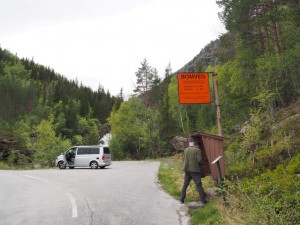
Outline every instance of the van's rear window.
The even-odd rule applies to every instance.
[[[110,154],[110,151],[108,147],[104,147],[103,150],[104,150],[104,154]]]

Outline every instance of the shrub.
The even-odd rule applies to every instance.
[[[3,162],[0,162],[0,169],[2,170],[6,170],[10,169],[10,166],[7,164]]]
[[[234,193],[240,200],[231,207],[243,212],[246,221],[250,224],[254,223],[265,224],[300,224],[300,214],[299,210],[300,204],[300,187],[299,178],[294,174],[294,170],[289,168],[294,168],[293,166],[287,167],[279,166],[274,170],[269,170],[262,174],[251,179],[247,178],[234,182],[226,181],[228,193]],[[288,165],[294,165],[294,160]]]

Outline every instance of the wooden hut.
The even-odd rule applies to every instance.
[[[205,175],[207,176],[211,175],[212,176],[214,180],[218,180],[218,171],[217,166],[216,164],[212,164],[213,161],[220,156],[222,156],[222,157],[219,162],[220,164],[222,176],[223,178],[225,174],[224,151],[223,148],[223,141],[227,138],[223,137],[209,134],[201,132],[197,132],[190,135],[190,139],[191,137],[195,142],[195,140],[199,141],[201,146],[200,147],[202,150],[202,156],[204,163],[204,167]]]

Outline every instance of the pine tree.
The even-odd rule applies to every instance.
[[[136,74],[137,80],[137,86],[135,90],[133,91],[136,93],[141,97],[145,106],[148,106],[149,102],[149,91],[151,88],[153,84],[155,77],[157,77],[157,70],[150,67],[146,59],[145,58],[143,62],[141,62],[141,66],[135,74]]]
[[[165,79],[169,77],[172,73],[171,63],[169,63],[166,68],[165,71]]]

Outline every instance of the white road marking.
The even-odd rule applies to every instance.
[[[42,181],[48,183],[50,182],[44,179],[32,176],[28,175],[23,175],[23,176],[31,178]]]
[[[78,216],[77,213],[77,207],[76,202],[73,196],[69,193],[67,193],[68,198],[69,197],[72,207],[72,218],[74,218]]]

